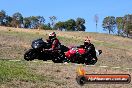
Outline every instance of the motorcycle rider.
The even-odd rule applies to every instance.
[[[50,34],[49,32],[49,39],[47,39],[47,41],[50,45],[51,48],[48,50],[60,49],[61,43],[60,42],[56,37],[56,33],[55,32],[51,32]]]
[[[49,42],[50,47],[51,48],[47,50],[53,52],[56,52],[51,54],[54,54],[53,62],[58,62],[56,63],[60,62],[58,63],[63,62],[64,56],[64,52],[62,52],[61,45],[60,41],[56,38],[56,33],[54,32],[50,33],[49,34],[49,39],[47,39],[48,44]],[[62,58],[63,58],[63,59],[62,60]]]
[[[84,42],[84,45],[81,45],[76,48],[84,48],[86,51],[86,55],[88,52],[88,56],[89,54],[93,59],[97,59],[96,54],[95,48],[93,44],[90,42],[90,38],[88,36]]]
[[[47,41],[51,46],[52,49],[60,49],[64,51],[68,51],[69,49],[69,48],[63,45],[62,46],[60,42],[56,37],[56,33],[54,32],[50,33],[49,34],[49,39],[47,39]]]

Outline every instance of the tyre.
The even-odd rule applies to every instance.
[[[65,63],[70,63],[71,61],[66,57],[64,57],[63,62],[63,63],[67,62]]]
[[[35,50],[33,49],[29,49],[29,50],[25,52],[24,57],[25,60],[29,61],[33,60],[37,58],[37,54]]]
[[[76,79],[77,83],[82,86],[86,83],[86,80],[84,76],[78,76]]]
[[[90,62],[90,65],[94,65],[97,61],[97,58],[92,58]]]
[[[87,65],[93,65],[97,62],[97,58],[87,57],[89,58],[85,58],[85,62],[83,62]]]
[[[88,64],[89,66],[90,62],[89,58],[85,58],[84,62],[87,66]]]
[[[63,63],[63,55],[58,55],[60,56],[56,56],[51,60],[55,63]]]

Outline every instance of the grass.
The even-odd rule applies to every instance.
[[[46,39],[47,36],[42,34],[39,34],[39,32],[34,33],[36,34],[30,33],[18,32],[12,31],[8,31],[3,33],[2,34],[10,36],[18,37],[19,39],[23,41],[30,42],[31,44],[32,40],[39,38],[43,38]],[[83,44],[84,41],[80,39],[72,37],[58,36],[58,39],[61,40],[62,43],[66,45],[78,45]],[[132,48],[132,47],[127,46],[121,47],[117,44],[116,43],[112,43],[108,42],[100,41],[95,40],[95,41],[92,42],[97,46],[99,45],[108,47],[119,48],[117,47],[122,48],[126,48],[127,49]]]
[[[78,33],[78,36],[75,37],[74,35],[77,35],[77,32],[74,33],[73,31],[73,35],[69,35],[69,34],[65,36],[61,34],[61,37],[59,34],[58,38],[59,40],[63,42],[63,43],[67,45],[70,44],[74,44],[78,45],[83,44],[83,40],[84,41],[82,37],[88,35],[92,36],[92,34],[95,39],[96,40],[93,40],[93,43],[96,45],[102,45],[108,47],[106,46],[110,47],[119,48],[117,47],[121,48],[121,47],[124,48],[128,49],[131,48],[132,48],[132,46],[124,45],[123,47],[119,43],[110,41],[107,39],[107,41],[102,40],[102,41],[95,38],[100,36],[102,39],[102,35],[105,39],[106,34],[89,33],[83,33],[83,31],[81,35],[81,33]],[[48,37],[48,33],[46,32],[47,33],[43,32],[44,33],[37,31],[39,32],[25,32],[11,31],[11,29],[8,30],[10,31],[0,31],[0,34],[4,34],[4,35],[16,37],[23,41],[28,42],[30,42],[31,44],[32,40],[39,38],[42,38],[47,39]],[[119,36],[107,35],[110,36],[107,38],[112,37],[115,38]],[[67,33],[69,33],[68,31]]]
[[[0,26],[0,79],[0,87],[5,88],[59,88],[57,87],[64,88],[68,88],[66,87],[73,88],[81,88],[77,84],[75,80],[76,70],[77,66],[73,64],[66,65],[62,64],[49,64],[43,63],[43,61],[34,62],[30,62],[24,61],[23,56],[23,55],[27,49],[31,48],[31,45],[30,47],[31,43],[34,39],[41,38],[41,36],[44,40],[48,38],[48,33],[52,31],[45,31],[29,30],[23,29],[7,28],[5,27],[1,28]],[[126,73],[130,73],[131,75],[132,70],[122,70],[127,67],[131,68],[132,67],[131,62],[132,64],[132,56],[131,51],[132,53],[132,48],[131,43],[132,45],[132,40],[126,38],[122,38],[117,36],[102,34],[93,33],[75,32],[64,32],[56,31],[58,39],[59,39],[61,43],[68,46],[69,45],[78,45],[83,44],[83,43],[85,36],[90,35],[92,38],[92,43],[97,47],[95,48],[103,50],[103,55],[99,56],[98,61],[95,65],[100,66],[106,65],[110,67],[117,67],[119,66],[124,68],[122,69],[101,68],[95,67],[91,67],[83,66],[87,69],[88,73]],[[84,88],[93,88],[97,87],[101,88],[106,87],[112,88],[114,87],[119,88],[122,86],[131,88],[132,86],[131,84],[126,86],[126,85],[119,84],[121,85],[92,85],[84,86]],[[13,62],[7,61],[10,59],[15,59],[22,60],[19,62]]]
[[[4,61],[0,61],[0,83],[9,82],[15,79],[16,80],[30,81],[34,81],[38,80],[43,81],[47,78],[43,77],[42,77],[31,73],[27,67],[25,67],[25,64],[21,62],[14,62]]]
[[[0,33],[4,35],[9,36],[17,37],[21,39],[32,40],[35,38],[36,38],[47,37],[41,34],[35,33],[36,34],[32,33],[27,33],[14,31],[1,31]]]
[[[55,83],[57,85],[64,85],[65,83],[61,81],[57,81],[55,80],[59,80],[54,77],[50,75],[49,76],[47,75],[48,76],[39,75],[33,72],[28,66],[28,62],[14,62],[4,61],[0,61],[0,84],[4,84],[8,82],[9,83],[13,81],[19,81],[33,83],[38,83],[36,84],[41,83]]]
[[[111,35],[106,36],[106,34],[89,33],[79,32],[61,32],[57,31],[58,36],[57,36],[61,43],[67,46],[72,45],[78,45],[83,44],[84,39],[83,38],[84,36],[89,35],[92,37],[92,42],[96,47],[97,49],[101,49],[103,50],[103,54],[99,57],[102,59],[98,62],[98,64],[102,64],[115,65],[115,63],[118,63],[118,65],[121,65],[120,61],[124,61],[126,62],[125,66],[126,65],[132,61],[127,58],[130,58],[130,52],[132,52],[132,47],[131,45],[132,41],[128,39],[123,39],[119,37]],[[31,48],[31,43],[34,39],[41,38],[41,36],[44,40],[48,38],[48,33],[52,31],[39,31],[31,30],[17,29],[11,30],[13,29],[6,29],[4,30],[0,30],[0,40],[2,40],[2,42],[0,44],[2,46],[0,49],[1,49],[0,53],[1,59],[23,59],[23,55],[27,49]],[[108,63],[106,60],[113,59]],[[113,63],[112,62],[116,60],[118,61]],[[125,57],[125,59],[121,58],[124,57]],[[118,41],[121,40],[123,41]],[[127,41],[129,42],[124,42]],[[119,60],[119,64],[118,62]],[[107,40],[109,41],[106,41]]]

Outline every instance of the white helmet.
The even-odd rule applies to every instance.
[[[56,33],[54,32],[50,33],[49,34],[49,39],[55,38],[56,37]]]

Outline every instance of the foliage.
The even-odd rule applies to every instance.
[[[41,24],[40,27],[40,29],[47,30],[51,30],[53,29],[49,26],[44,24]]]
[[[64,29],[67,31],[85,31],[85,25],[84,27],[85,20],[82,18],[77,18],[76,22],[74,19],[70,19],[64,22],[59,21],[59,22],[55,24],[55,29],[61,30],[61,32],[63,28]]]
[[[75,29],[76,23],[74,19],[71,19],[65,22],[65,28],[69,31],[75,31]]]
[[[110,35],[111,32],[115,33],[114,32],[115,27],[116,23],[116,20],[114,16],[107,16],[109,17],[105,17],[103,21],[102,26],[106,32],[108,29]]]
[[[118,37],[121,33],[122,30],[123,32],[123,17],[116,17],[116,23],[117,27],[118,31],[117,29]]]
[[[61,30],[61,32],[64,28],[65,30],[65,22],[58,21],[60,22],[56,23],[54,29]]]
[[[118,31],[117,29],[117,31],[118,35],[123,34],[124,37],[126,35],[128,38],[132,33],[132,15],[128,14],[123,17],[116,17],[116,23]],[[121,32],[122,32],[122,33],[121,34]]]
[[[50,26],[51,24],[52,28],[55,24],[56,19],[57,21],[57,17],[55,16],[50,16],[49,18],[51,22]]]
[[[61,21],[55,22],[57,19],[57,17],[55,16],[50,16],[49,18],[51,22],[48,22],[46,25],[45,21],[46,21],[44,17],[42,16],[35,16],[23,17],[21,13],[19,12],[14,13],[12,16],[8,16],[4,10],[1,10],[0,13],[0,26],[17,27],[21,28],[38,29],[51,30],[53,29],[63,31],[61,30],[70,31],[85,31],[86,28],[84,24],[85,24],[85,19],[79,17],[75,20],[73,19],[69,19],[65,21]],[[116,29],[117,29],[118,36],[123,36],[121,35],[129,37],[132,35],[132,14],[126,14],[125,16],[121,17],[108,16],[103,19],[102,26],[104,30],[109,32],[110,35],[111,31],[113,33],[115,33]],[[98,20],[98,16],[96,15],[95,14],[94,19],[96,23],[96,27],[97,29]]]
[[[30,17],[25,17],[23,20],[24,29],[25,28],[30,28],[31,22]]]
[[[79,31],[85,31],[86,27],[84,26],[85,22],[86,21],[82,18],[77,18],[76,23],[76,30]]]
[[[6,26],[13,27],[22,28],[37,29],[52,30],[50,29],[60,30],[62,31],[63,29],[67,31],[85,31],[86,27],[84,26],[85,22],[86,21],[82,18],[77,18],[77,20],[71,19],[67,20],[63,22],[59,21],[60,22],[54,22],[58,19],[57,18],[56,16],[50,16],[49,18],[51,22],[50,22],[47,24],[45,24],[45,18],[42,16],[35,16],[23,17],[21,13],[19,12],[14,13],[12,16],[9,16],[5,14],[7,13],[3,10],[1,10],[0,13],[0,26]]]
[[[6,12],[3,10],[1,10],[0,13],[0,24],[1,26],[5,26],[6,20]]]
[[[16,28],[21,27],[21,25],[23,22],[23,17],[21,13],[17,12],[13,14],[11,24],[13,27],[18,27]]]
[[[60,30],[64,29],[68,31],[85,31],[85,25],[84,27],[85,20],[82,18],[77,18],[76,22],[74,19],[70,19],[64,22],[61,22],[61,21],[57,23],[56,22],[55,28]]]

